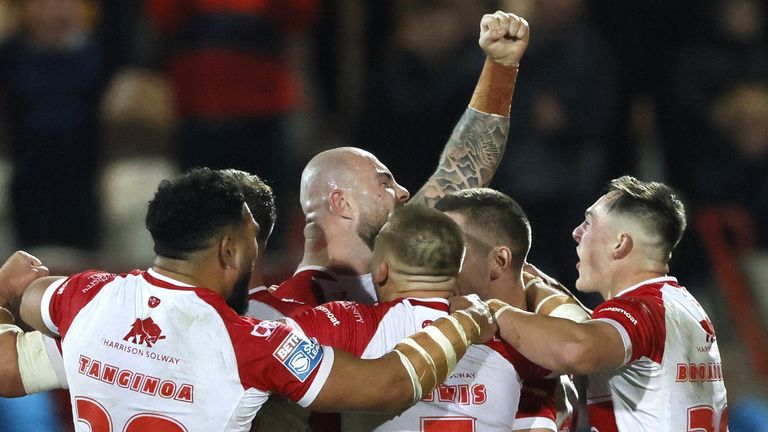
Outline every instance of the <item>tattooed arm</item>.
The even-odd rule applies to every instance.
[[[525,20],[512,14],[497,12],[483,17],[480,27],[480,45],[487,54],[486,62],[469,106],[457,124],[441,156],[437,169],[424,185],[410,200],[411,204],[433,206],[438,199],[451,192],[467,188],[488,186],[503,156],[509,129],[509,111],[516,80],[519,62],[527,46],[529,38],[528,24]]]

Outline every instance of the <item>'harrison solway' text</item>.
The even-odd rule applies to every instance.
[[[135,355],[143,356],[150,359],[174,364],[178,364],[181,358],[168,355],[155,353],[155,352],[132,346],[106,339],[102,339],[102,343],[106,346],[120,351]]]
[[[80,355],[78,372],[90,378],[136,392],[154,396],[159,396],[166,399],[174,399],[182,402],[193,403],[193,398],[194,386],[186,383],[178,383],[172,380],[165,380],[135,372],[127,369],[123,369]]]

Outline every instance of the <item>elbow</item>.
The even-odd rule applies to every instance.
[[[580,342],[574,342],[566,345],[562,351],[561,362],[561,366],[562,372],[583,375],[587,375],[596,371],[598,363],[596,355],[597,351]]]
[[[403,373],[394,380],[394,384],[389,384],[387,389],[388,395],[386,403],[382,408],[384,413],[392,415],[398,415],[407,409],[411,406],[414,398],[413,391],[413,385],[410,379],[406,373]]]

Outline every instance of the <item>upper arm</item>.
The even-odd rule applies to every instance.
[[[582,323],[571,323],[579,328],[578,337],[571,349],[566,349],[566,357],[570,372],[584,375],[602,370],[616,369],[626,362],[626,347],[621,333],[611,324],[601,321],[592,320]]]
[[[318,395],[310,406],[313,410],[322,411],[370,411],[392,413],[399,413],[408,407],[413,397],[413,385],[397,354],[391,353],[379,358],[371,360],[365,360],[357,358],[341,350],[335,350],[333,367],[324,385]]]
[[[44,322],[42,314],[42,301],[44,293],[52,284],[66,278],[59,276],[50,276],[37,279],[30,284],[25,291],[22,300],[20,311],[21,316],[23,321],[35,329],[40,331],[45,334],[51,336],[55,336]]]

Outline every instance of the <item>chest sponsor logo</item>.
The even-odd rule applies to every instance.
[[[301,337],[292,331],[280,344],[273,354],[274,358],[281,362],[286,369],[303,383],[319,364],[323,355],[322,349],[315,339],[308,340]]]
[[[137,318],[130,328],[129,332],[124,336],[123,340],[136,344],[145,345],[150,348],[160,340],[167,338],[162,333],[162,329],[150,318],[143,319]]]
[[[277,322],[271,321],[262,321],[255,325],[251,333],[254,336],[267,338],[273,333],[274,329],[281,325]]]

